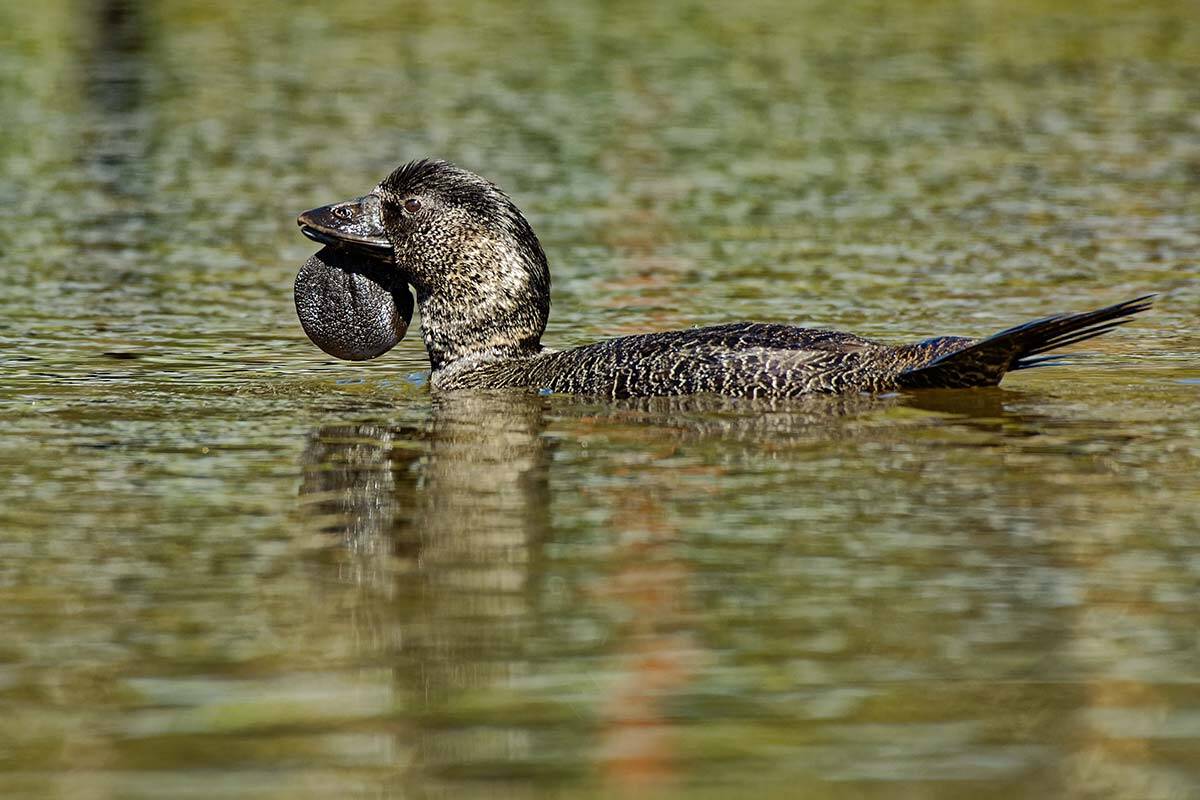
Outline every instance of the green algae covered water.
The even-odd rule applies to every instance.
[[[596,3],[156,3],[48,0],[35,8],[0,4],[0,789],[5,798],[224,798],[435,797],[1188,798],[1200,796],[1200,31],[1194,3]],[[297,211],[362,193],[400,162],[429,154],[452,159],[506,186],[541,234],[556,279],[548,345],[742,319],[837,327],[890,341],[988,333],[1032,317],[1159,293],[1155,311],[1080,349],[1071,366],[1014,375],[997,390],[827,399],[774,407],[707,399],[616,404],[523,395],[431,398],[417,336],[370,364],[334,362],[306,341],[292,310],[291,276],[316,248],[295,229]]]

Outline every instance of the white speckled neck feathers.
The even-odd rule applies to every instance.
[[[529,263],[515,253],[510,243],[480,234],[467,240],[451,264],[444,270],[436,283],[415,285],[421,317],[421,331],[434,371],[460,359],[487,354],[499,358],[514,358],[533,355],[541,351],[540,338],[545,329],[549,313],[549,282],[541,283],[529,279],[539,264]]]
[[[384,225],[393,244],[397,267],[415,290],[420,311],[422,335],[435,373],[456,360],[486,354],[499,358],[525,357],[541,352],[540,338],[548,320],[550,300],[550,275],[542,247],[527,220],[502,190],[480,177],[442,161],[417,161],[399,168],[375,189],[385,203]],[[406,211],[405,202],[415,200],[421,205],[415,212]]]

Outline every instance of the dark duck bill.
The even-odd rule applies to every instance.
[[[359,198],[316,208],[301,213],[297,220],[303,234],[314,241],[327,245],[335,245],[353,249],[367,256],[390,261],[393,254],[392,248],[383,225],[380,199],[372,193]]]

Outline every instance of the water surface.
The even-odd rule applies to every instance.
[[[206,798],[684,796],[923,798],[1185,798],[1200,795],[1200,338],[1196,330],[1200,237],[1200,32],[1191,3],[743,3],[456,3],[44,2],[36,10],[0,5],[0,260],[0,791],[7,797]],[[981,335],[1038,315],[1160,293],[1154,313],[1082,348],[1071,367],[1014,375],[1000,390],[825,399],[777,407],[710,400],[614,404],[550,396],[430,397],[419,338],[368,364],[336,363],[307,343],[292,311],[291,276],[314,248],[293,226],[298,210],[362,193],[401,161],[430,154],[452,159],[505,185],[540,232],[556,278],[548,343],[561,347],[618,334],[743,319],[839,327],[893,341],[943,334]]]

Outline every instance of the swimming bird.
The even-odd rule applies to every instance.
[[[843,332],[770,323],[744,322],[622,337],[560,351],[542,345],[550,305],[550,276],[546,256],[528,221],[507,194],[487,179],[442,160],[419,160],[400,166],[364,197],[306,211],[297,218],[303,232],[312,240],[354,251],[359,257],[386,261],[416,293],[422,335],[431,365],[431,386],[438,391],[513,388],[620,398],[712,393],[738,397],[786,398],[816,393],[883,392],[905,389],[995,386],[1009,372],[1057,363],[1051,351],[1104,334],[1150,306],[1150,295],[1087,312],[1056,315],[1018,325],[981,340],[948,335],[895,346]]]

